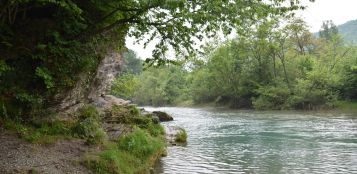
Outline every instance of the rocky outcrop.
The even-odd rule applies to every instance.
[[[95,77],[90,86],[88,95],[88,99],[91,101],[96,102],[96,100],[100,99],[103,95],[105,95],[107,91],[110,87],[116,76],[120,73],[122,64],[123,64],[122,55],[117,52],[113,52],[104,57],[97,70]]]
[[[152,113],[153,115],[158,117],[160,122],[173,121],[173,117],[166,113],[167,112],[157,111],[153,111]]]
[[[86,73],[81,75],[75,86],[69,91],[65,94],[60,94],[63,96],[56,96],[56,101],[59,100],[58,104],[48,110],[54,113],[58,113],[58,119],[63,120],[71,119],[72,114],[82,107],[86,103],[92,103],[99,108],[104,107],[108,108],[109,107],[116,104],[122,104],[129,103],[126,101],[122,101],[114,96],[104,95],[110,87],[116,76],[120,73],[122,64],[123,62],[121,53],[117,52],[111,52],[105,56],[99,65],[95,74],[90,74]]]
[[[93,101],[93,103],[96,107],[102,110],[106,110],[110,109],[114,106],[123,106],[130,105],[131,102],[127,100],[122,99],[111,95],[102,95],[95,99],[97,100]]]

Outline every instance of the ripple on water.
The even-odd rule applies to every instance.
[[[174,116],[175,121],[164,123],[165,124],[180,126],[186,129],[188,133],[188,143],[187,147],[168,147],[168,157],[162,158],[161,164],[162,172],[166,174],[221,173],[227,174],[232,173],[309,173],[325,174],[344,173],[357,173],[357,117],[350,114],[337,114],[301,112],[266,112],[202,109],[180,108],[148,108],[148,110],[162,110],[168,112]]]

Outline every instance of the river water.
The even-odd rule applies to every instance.
[[[165,111],[173,116],[175,121],[163,124],[179,126],[185,128],[188,134],[188,143],[186,147],[174,146],[168,148],[168,156],[161,159],[157,173],[169,174],[220,173],[266,173],[270,174],[287,173],[322,173],[326,174],[347,173],[357,173],[357,115],[325,112],[274,112],[242,111],[218,109],[200,109],[168,107],[166,108],[144,108],[150,111],[155,110]]]

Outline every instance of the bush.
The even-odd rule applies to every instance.
[[[307,110],[323,108],[325,107],[328,108],[333,107],[334,104],[337,100],[337,93],[332,90],[329,88],[327,83],[312,81],[308,79],[306,80],[299,79],[297,83],[294,95],[290,96],[287,100],[287,105],[292,108],[297,109],[307,109]]]
[[[283,86],[264,86],[260,87],[257,91],[258,97],[253,99],[252,103],[254,108],[257,109],[263,110],[270,109],[283,109],[286,107],[285,103],[287,99],[288,99],[290,95],[290,91],[287,87],[282,85]]]
[[[139,158],[145,160],[164,147],[164,145],[161,140],[157,139],[159,138],[152,137],[149,135],[144,131],[140,129],[138,129],[132,133],[127,135],[120,138],[119,139],[117,143],[120,150],[123,150],[130,153]]]
[[[187,134],[185,130],[183,128],[177,135],[176,133],[175,140],[176,142],[181,143],[186,143],[187,141]]]
[[[101,127],[101,122],[99,114],[95,107],[91,105],[87,105],[80,109],[78,113],[78,117],[79,119],[73,129],[73,132],[75,136],[86,139],[88,144],[102,144],[106,137],[106,133],[104,131]]]
[[[165,143],[163,138],[159,137],[155,137],[151,136],[148,132],[142,129],[136,129],[135,131],[125,136],[119,138],[115,144],[106,144],[106,150],[95,155],[87,156],[87,159],[82,163],[96,173],[105,174],[135,173],[148,173],[150,168],[158,157],[162,155],[165,149]]]

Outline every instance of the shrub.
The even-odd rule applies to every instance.
[[[138,129],[132,133],[127,135],[120,138],[119,139],[117,143],[120,150],[123,150],[130,153],[139,158],[145,160],[156,152],[163,148],[165,146],[164,145],[161,140],[157,139],[159,138],[152,137],[146,133],[146,132],[141,129]]]
[[[88,105],[83,107],[83,108],[79,110],[78,115],[79,119],[73,129],[73,134],[78,137],[86,139],[88,144],[102,144],[106,137],[106,133],[104,131],[101,127],[101,122],[99,114],[95,107],[91,105]]]
[[[187,134],[185,130],[183,128],[179,133],[175,135],[175,141],[179,143],[186,143],[187,141]]]
[[[136,129],[135,131],[125,136],[119,138],[115,144],[106,144],[106,149],[98,154],[92,155],[87,157],[83,164],[92,170],[93,172],[103,174],[109,174],[132,173],[148,173],[150,167],[157,158],[159,156],[163,154],[165,147],[164,139],[160,137],[152,137],[149,133],[142,129]]]
[[[258,97],[253,99],[252,103],[254,108],[257,109],[263,110],[270,109],[282,109],[286,107],[285,104],[286,100],[290,97],[290,92],[287,86],[261,86],[257,91]]]

